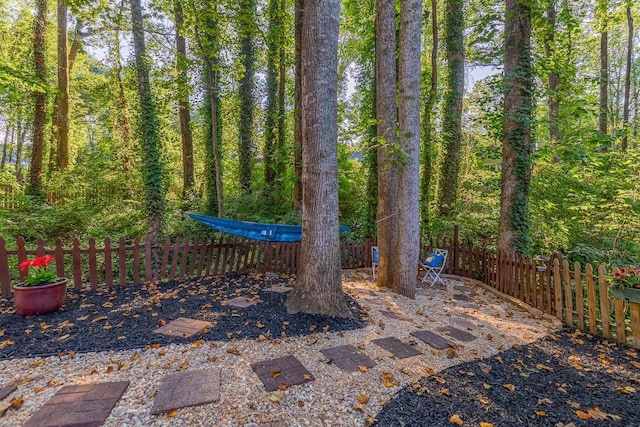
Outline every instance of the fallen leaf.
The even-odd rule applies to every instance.
[[[443,388],[439,390],[442,395],[445,395],[449,397],[451,396],[449,388]]]
[[[487,374],[491,371],[492,367],[489,365],[485,364],[481,362],[478,363],[478,364],[480,368],[483,373]]]
[[[177,415],[177,411],[175,410],[170,411],[167,415],[167,416],[172,418],[176,416]]]
[[[616,388],[616,391],[618,391],[624,394],[631,394],[636,393],[636,389],[634,387],[630,386],[621,387],[623,386],[621,386]]]
[[[587,413],[577,409],[576,414],[580,419],[585,420],[591,419],[591,416]]]
[[[484,398],[479,398],[479,400],[482,404],[487,405],[488,405],[490,401],[488,400],[490,399]]]
[[[546,417],[547,415],[545,411],[538,411],[534,410],[534,412],[537,416],[542,417]]]
[[[449,418],[449,422],[455,425],[462,426],[464,423],[460,416],[456,414],[454,414]]]
[[[178,370],[182,371],[183,370],[187,369],[189,365],[189,363],[188,361],[184,361],[178,368]]]
[[[284,391],[274,391],[276,392],[271,393],[269,397],[270,401],[276,403],[282,401],[285,395],[284,396]]]
[[[365,404],[369,402],[370,398],[368,395],[363,394],[359,394],[358,398],[357,399],[358,403],[363,404]]]
[[[364,372],[363,373],[367,371],[367,367],[365,366],[360,365],[358,368],[360,372]]]
[[[551,400],[547,398],[544,398],[540,399],[539,397],[537,404],[540,405],[548,405],[552,404],[552,402]]]
[[[488,390],[492,387],[488,384],[486,383],[482,383],[484,384],[482,385],[485,390]]]
[[[544,370],[550,372],[554,372],[554,368],[544,365],[545,364],[538,363],[537,365],[536,363],[536,368],[540,370]]]
[[[277,377],[281,376],[282,372],[280,370],[276,371],[270,372],[270,375],[274,378],[279,378]]]
[[[34,390],[35,393],[39,393],[45,390],[44,389],[43,387],[35,387]]]
[[[493,423],[485,422],[481,422],[480,425],[480,427],[494,427],[494,424]]]
[[[446,383],[446,379],[443,378],[438,376],[435,376],[434,379],[441,384],[445,384]]]
[[[512,384],[504,384],[503,387],[512,392],[514,391],[516,387]]]
[[[603,412],[597,407],[588,410],[588,414],[594,419],[601,420],[606,420],[608,416],[608,414]]]
[[[8,339],[0,343],[0,349],[2,349],[11,345],[13,345],[16,343],[13,341]]]
[[[571,401],[570,401],[565,402],[569,405],[569,407],[575,410],[580,409],[581,407],[580,403],[575,402]]]
[[[308,381],[312,380],[312,376],[309,374],[303,374],[303,376],[304,380]]]
[[[157,321],[157,323],[161,326],[163,326],[167,324],[168,323],[164,320],[160,318]]]

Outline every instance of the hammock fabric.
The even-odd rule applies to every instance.
[[[202,215],[196,214],[188,214],[191,218],[217,230],[231,234],[257,240],[273,242],[299,242],[302,238],[302,227],[298,225],[292,225],[270,224],[240,221]],[[344,226],[339,228],[340,232],[348,231],[350,227]]]

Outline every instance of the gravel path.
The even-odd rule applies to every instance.
[[[383,417],[394,394],[430,374],[441,376],[446,369],[465,363],[492,363],[496,356],[540,341],[553,330],[550,324],[482,289],[463,285],[462,280],[448,277],[446,290],[422,289],[414,300],[379,289],[364,270],[343,272],[343,284],[357,320],[348,322],[324,318],[287,315],[283,308],[284,294],[263,292],[265,288],[278,284],[287,284],[288,280],[249,276],[162,285],[155,291],[143,287],[79,294],[63,311],[50,317],[23,319],[9,313],[10,308],[0,306],[0,343],[10,340],[16,343],[0,348],[0,386],[17,385],[18,389],[0,402],[0,426],[21,425],[62,386],[110,381],[131,381],[130,385],[106,421],[107,426],[191,425],[198,426],[247,426],[278,421],[289,426],[363,426]],[[153,399],[164,375],[210,367],[221,369],[220,402],[179,410],[170,415],[150,415]],[[314,376],[316,380],[275,392],[268,392],[250,367],[250,363],[293,354]],[[351,373],[340,370],[319,351],[346,343],[355,346],[375,361],[377,366]],[[166,337],[150,332],[159,326],[158,318],[168,322],[177,317],[190,317],[218,323],[205,334],[189,339]],[[469,342],[452,341],[455,345],[447,350],[436,350],[409,334],[417,330],[432,330],[453,325],[478,337]],[[398,359],[371,342],[386,337],[396,337],[421,352],[420,356]],[[239,295],[257,297],[265,302],[244,309],[231,309],[224,301]],[[24,401],[19,408],[6,408],[17,399]],[[56,354],[48,357],[29,357],[37,352]],[[94,321],[104,315],[109,319]]]

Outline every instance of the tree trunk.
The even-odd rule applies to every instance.
[[[47,94],[43,89],[34,91],[34,116],[32,140],[32,147],[30,163],[29,182],[26,192],[31,195],[43,199],[42,176],[44,141],[44,134],[46,122],[47,104]],[[33,43],[35,72],[36,76],[43,88],[47,86],[46,77],[45,50],[45,41],[47,6],[47,0],[36,0],[36,12]]]
[[[631,86],[631,71],[633,52],[633,40],[634,36],[633,23],[633,19],[631,11],[631,1],[629,0],[627,2],[626,12],[628,29],[628,37],[626,61],[626,66],[624,90],[623,119],[623,134],[621,144],[621,151],[626,152],[628,145],[629,121],[630,90]]]
[[[294,182],[293,201],[294,209],[298,211],[302,209],[302,129],[301,106],[301,50],[302,28],[304,0],[295,0],[294,36],[295,40],[295,56],[294,60],[295,64],[294,87],[294,178]]]
[[[609,81],[608,64],[608,31],[602,31],[600,38],[600,68],[599,91],[599,116],[598,121],[599,131],[602,137],[608,137],[608,85]]]
[[[114,41],[115,76],[118,88],[118,98],[117,102],[118,108],[116,116],[117,116],[117,124],[120,129],[124,148],[123,152],[124,152],[123,166],[125,171],[129,171],[132,167],[131,162],[131,138],[130,121],[127,112],[127,102],[124,90],[124,84],[122,80],[122,69],[120,49],[119,31],[116,30]]]
[[[164,207],[165,190],[162,184],[163,168],[160,156],[161,151],[159,133],[159,125],[155,110],[155,104],[152,96],[146,57],[146,49],[144,35],[141,0],[130,0],[135,60],[138,79],[138,90],[140,101],[141,148],[143,155],[143,177],[145,184],[145,208],[148,220],[148,232],[152,247],[158,248],[152,253],[152,269],[153,281],[158,279],[161,252],[160,240]]]
[[[421,199],[421,214],[423,231],[422,235],[429,231],[430,215],[429,217],[430,192],[432,172],[432,153],[434,146],[432,134],[433,130],[432,121],[433,108],[437,97],[438,79],[438,39],[437,0],[431,0],[431,13],[432,45],[430,67],[431,65],[429,86],[423,112],[422,133],[422,168],[420,193]]]
[[[69,78],[68,55],[67,5],[64,0],[58,0],[58,45],[57,49],[58,59],[58,92],[56,97],[57,123],[57,129],[55,133],[57,137],[56,165],[59,170],[64,170],[68,169],[69,163]]]
[[[398,229],[395,254],[397,262],[394,273],[394,291],[415,300],[417,267],[419,260],[420,229],[419,224],[419,169],[420,147],[420,60],[421,38],[422,6],[421,0],[401,0],[401,13],[399,37],[398,98],[398,106],[399,144],[404,158],[398,174]]]
[[[462,136],[462,103],[464,91],[464,17],[463,13],[464,7],[464,0],[446,0],[445,33],[445,42],[447,58],[447,87],[444,95],[443,116],[443,128],[444,158],[439,188],[438,207],[441,216],[448,217],[453,215],[457,197],[457,190],[459,178],[460,155]]]
[[[245,194],[251,194],[252,170],[252,162],[253,138],[252,134],[254,101],[253,99],[254,77],[255,72],[254,64],[253,38],[255,31],[254,26],[256,11],[255,0],[242,0],[241,4],[239,28],[240,34],[240,56],[244,70],[240,83],[239,93],[240,101],[239,134],[238,150],[239,158],[239,174],[240,186]]]
[[[395,244],[398,231],[398,184],[397,155],[397,135],[396,72],[396,14],[395,3],[385,0],[376,0],[376,41],[375,45],[376,77],[376,114],[377,130],[378,218],[377,222],[379,259],[378,284],[383,287],[394,288],[394,270],[397,266],[396,248]]]
[[[17,123],[16,136],[16,166],[15,170],[16,176],[16,181],[21,184],[23,179],[22,174],[22,160],[23,162],[22,154],[24,145],[24,141],[26,129],[27,128],[23,129],[21,114],[19,114]]]
[[[265,114],[264,149],[264,175],[266,198],[267,201],[271,200],[273,188],[276,178],[275,164],[276,160],[277,109],[278,83],[276,73],[276,68],[277,58],[279,51],[279,40],[278,33],[283,30],[279,26],[277,17],[279,0],[269,0],[268,5],[268,13],[269,25],[267,37],[267,59],[266,82],[267,102]]]
[[[547,22],[548,20],[547,36],[545,40],[545,57],[548,61],[549,67],[547,79],[547,88],[548,92],[547,97],[549,127],[548,128],[550,145],[553,147],[560,137],[558,120],[559,114],[559,96],[558,92],[559,86],[559,77],[555,57],[555,43],[556,21],[556,15],[555,0],[550,0],[547,12]]]
[[[286,304],[289,313],[305,313],[343,317],[353,317],[347,304],[341,283],[340,247],[338,226],[337,133],[337,56],[340,14],[340,0],[318,0],[306,3],[302,31],[302,78],[303,184],[302,237],[300,268],[297,279],[297,285],[289,294]]]
[[[178,75],[177,79],[178,91],[178,109],[181,135],[182,147],[183,179],[183,196],[186,197],[192,191],[194,184],[194,172],[193,143],[190,125],[191,119],[190,113],[189,92],[189,85],[187,73],[187,61],[186,42],[182,33],[184,25],[183,12],[180,0],[174,0],[174,11],[176,30],[175,45],[176,43],[176,67]]]
[[[280,0],[280,8],[277,23],[280,29],[279,34],[279,50],[278,54],[279,58],[278,69],[279,80],[278,87],[277,112],[277,127],[276,160],[275,164],[276,172],[276,186],[275,190],[279,199],[283,193],[284,176],[286,172],[286,115],[285,107],[286,87],[286,60],[285,45],[286,41],[284,27],[284,18],[286,15],[286,0]]]
[[[533,103],[533,82],[531,60],[531,10],[526,0],[506,0],[505,19],[505,50],[504,73],[505,84],[501,198],[499,226],[498,251],[525,253],[529,245],[529,218],[528,209],[531,172],[531,143],[530,138]]]
[[[9,137],[10,135],[13,131],[10,125],[9,119],[7,119],[4,134],[4,139],[1,158],[0,159],[0,170],[4,169],[6,163],[7,149],[9,141]]]
[[[377,230],[378,190],[378,161],[377,124],[376,120],[377,114],[376,78],[374,72],[374,76],[371,82],[371,121],[367,129],[367,137],[368,145],[366,151],[365,160],[367,167],[367,186],[366,190],[367,200],[367,204],[363,234],[365,238],[370,239],[376,236]],[[375,31],[372,37],[375,41]]]

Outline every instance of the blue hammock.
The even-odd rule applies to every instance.
[[[189,214],[190,217],[208,226],[223,232],[256,240],[275,242],[299,242],[302,238],[302,227],[298,225],[292,225],[270,224],[240,221],[194,214]],[[345,232],[351,229],[347,226],[341,226],[338,231]]]

